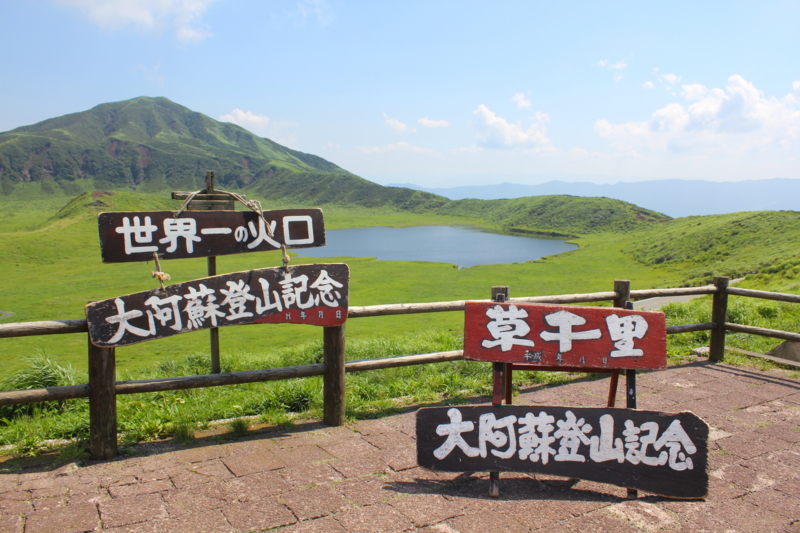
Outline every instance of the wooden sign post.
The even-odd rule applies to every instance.
[[[708,425],[691,413],[672,414],[636,411],[635,370],[666,368],[666,327],[663,313],[634,312],[628,299],[627,282],[618,282],[625,297],[620,303],[627,309],[537,305],[506,303],[507,287],[493,287],[493,302],[466,302],[464,359],[493,362],[493,398],[492,407],[435,408],[419,410],[417,417],[418,465],[439,471],[490,471],[489,496],[499,496],[499,471],[541,472],[614,484],[628,488],[628,497],[637,498],[637,488],[669,497],[700,498],[706,495],[708,486],[707,459]],[[581,372],[609,372],[612,376],[607,408],[521,407],[502,406],[503,395],[511,403],[511,369]],[[619,371],[627,370],[627,410],[613,409]],[[463,435],[476,429],[470,440]],[[640,466],[667,468],[643,470]]]

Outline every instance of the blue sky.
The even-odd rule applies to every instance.
[[[232,122],[298,150],[316,154],[377,183],[406,182],[433,187],[509,182],[536,184],[552,180],[609,182],[672,178],[730,181],[800,176],[800,2],[538,2],[267,0],[33,0],[0,2],[0,44],[5,52],[0,87],[0,131],[139,95],[163,96],[211,117]]]

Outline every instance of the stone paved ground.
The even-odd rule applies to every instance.
[[[151,446],[146,454],[105,462],[0,469],[0,532],[63,533],[91,531],[126,532],[241,532],[277,529],[284,533],[315,532],[386,532],[415,531],[450,533],[612,531],[800,532],[800,381],[779,370],[764,372],[728,366],[698,363],[638,376],[639,408],[669,411],[690,410],[703,417],[713,428],[710,455],[710,497],[702,501],[675,501],[641,493],[638,500],[627,500],[625,489],[597,483],[536,475],[502,474],[501,498],[488,498],[487,474],[435,473],[415,465],[414,412],[377,420],[359,422],[349,428],[329,428],[314,424],[279,433],[262,433],[233,443],[219,444],[213,441],[189,447]],[[604,406],[608,379],[526,391],[514,403],[552,405]]]

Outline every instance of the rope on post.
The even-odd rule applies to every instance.
[[[161,269],[159,258],[156,252],[153,252],[153,256],[155,261],[156,267],[156,271],[151,272],[151,277],[157,278],[160,284],[162,292],[166,293],[164,281],[169,281],[172,277],[167,273],[163,272]]]

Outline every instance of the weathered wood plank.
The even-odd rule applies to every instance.
[[[729,281],[729,277],[719,276],[714,278],[714,284],[717,289],[713,297],[711,319],[717,326],[711,331],[709,345],[709,360],[715,362],[721,362],[724,356],[724,350],[726,331],[725,325],[727,312],[727,303],[728,295],[727,290]]]
[[[117,417],[115,385],[116,381],[115,362],[115,348],[98,348],[89,341],[88,346],[89,413],[90,427],[89,449],[92,458],[96,460],[108,460],[117,456]]]
[[[418,411],[416,420],[417,458],[419,466],[433,470],[453,472],[478,472],[493,471],[530,472],[596,481],[645,491],[668,497],[703,498],[708,494],[708,424],[690,412],[670,413],[626,409],[538,406],[471,406],[423,408]],[[625,447],[624,443],[638,443],[637,447]]]
[[[0,324],[0,338],[9,338],[27,336],[76,333],[86,333],[88,330],[86,319],[75,319],[44,321],[24,322]]]
[[[726,292],[730,295],[734,295],[764,299],[796,303],[800,303],[800,295],[781,293],[757,290],[736,288],[737,287],[727,287]]]
[[[724,328],[729,331],[751,334],[794,341],[800,341],[800,334],[787,332],[784,331],[730,323],[725,322]]]
[[[76,385],[35,389],[20,390],[0,392],[0,406],[4,405],[23,404],[47,401],[58,401],[79,398],[87,398],[89,395],[89,384],[83,384],[81,385]]]
[[[141,261],[151,261],[155,252],[163,259],[217,256],[242,253],[275,250],[284,245],[289,249],[325,246],[326,239],[322,209],[289,209],[263,212],[266,223],[255,213],[248,211],[185,211],[176,219],[173,211],[125,212],[107,212],[98,214],[98,227],[100,236],[102,261],[107,263]],[[272,229],[273,235],[269,235],[268,225]]]
[[[666,329],[667,334],[676,334],[692,332],[696,331],[713,330],[717,325],[713,322],[706,323],[701,323],[681,325],[667,326]]]
[[[323,337],[323,358],[327,369],[323,379],[323,420],[325,424],[332,426],[339,426],[344,425],[346,412],[345,390],[345,373],[346,347],[345,324],[324,328]]]
[[[311,264],[277,268],[262,269],[215,276],[168,286],[165,291],[160,288],[88,304],[86,310],[91,340],[97,346],[123,346],[202,329],[250,323],[288,323],[330,326],[342,324],[347,316],[349,281],[349,267],[345,264]]]
[[[463,350],[454,350],[456,351],[439,352],[435,353],[410,355],[381,358],[352,361],[346,362],[345,367],[346,372],[355,372],[425,364],[463,360]]]
[[[714,285],[707,285],[703,286],[697,287],[675,288],[655,289],[632,290],[630,293],[631,299],[643,299],[657,297],[692,295],[699,295],[714,294],[717,290]]]

